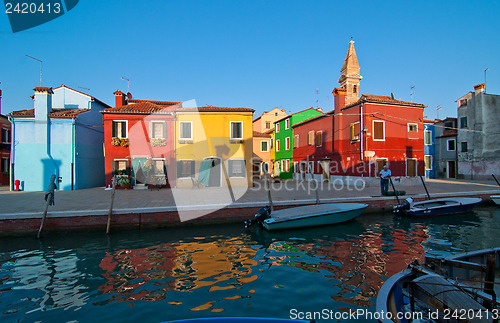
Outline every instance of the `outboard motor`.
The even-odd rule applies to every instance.
[[[245,222],[245,228],[248,228],[255,223],[262,223],[265,219],[269,218],[271,213],[271,209],[270,206],[266,206],[262,208],[255,214],[255,215],[253,219],[246,221]]]
[[[393,211],[394,214],[397,215],[401,215],[405,213],[406,213],[406,211],[410,210],[414,203],[413,199],[410,197],[403,201],[401,205],[394,206]]]

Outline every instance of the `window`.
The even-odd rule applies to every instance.
[[[246,173],[245,168],[245,160],[238,160],[234,159],[236,160],[229,160],[228,163],[229,173],[229,177],[245,177]]]
[[[455,139],[449,139],[447,142],[447,150],[450,151],[455,151]]]
[[[1,129],[1,142],[5,143],[9,143],[11,142],[10,135],[10,130],[6,129]]]
[[[1,163],[0,168],[1,166],[1,172],[4,173],[9,173],[9,158],[1,158]]]
[[[152,162],[153,167],[154,165],[154,170],[155,174],[166,174],[166,164],[164,159],[153,159]]]
[[[290,137],[286,137],[285,140],[285,150],[290,150]]]
[[[316,147],[321,147],[322,145],[322,131],[317,131],[316,134],[315,141]]]
[[[357,94],[357,85],[353,85],[353,93],[356,94]]]
[[[290,119],[286,119],[285,122],[285,130],[289,129],[290,125]]]
[[[288,172],[290,171],[290,161],[291,160],[287,159],[285,161],[285,171]]]
[[[293,171],[294,173],[298,173],[299,171],[299,163],[297,162],[293,162]]]
[[[279,128],[279,123],[276,123],[275,127],[276,131],[275,129],[276,133],[279,133],[280,127]]]
[[[461,117],[460,120],[460,128],[467,128],[468,125],[467,121],[467,117]]]
[[[424,133],[424,144],[427,145],[431,145],[432,143],[432,132],[429,130],[425,130]]]
[[[459,105],[460,107],[468,105],[467,104],[467,99],[462,99],[459,101]]]
[[[166,130],[167,130],[166,123],[162,121],[152,121],[150,125],[150,138],[153,139],[164,139],[167,137]]]
[[[182,140],[191,140],[193,139],[192,130],[192,122],[190,121],[182,121],[180,122],[179,123],[179,139]]]
[[[310,161],[309,163],[308,161],[308,168],[307,172],[310,174],[313,174],[314,172],[314,162]]]
[[[360,124],[358,121],[357,123],[351,124],[351,141],[359,141],[360,139]]]
[[[284,172],[285,168],[284,167],[284,160],[280,160],[280,171]]]
[[[280,150],[280,140],[276,140],[276,151],[279,152]]]
[[[270,140],[270,149],[273,149],[274,144],[272,143],[274,143],[274,139],[272,137]]]
[[[299,135],[294,135],[293,146],[293,148],[298,148],[299,146]]]
[[[268,147],[269,149],[268,145],[268,141],[261,141],[261,152],[267,152],[269,151]]]
[[[384,141],[385,139],[385,123],[384,121],[380,121],[374,120],[373,123],[373,140],[378,141]]]
[[[424,156],[425,168],[427,170],[431,170],[433,169],[432,165],[433,157],[432,155],[426,155]]]
[[[443,130],[452,130],[454,127],[454,123],[452,122],[445,122],[445,129]]]
[[[187,178],[194,177],[195,173],[195,162],[192,160],[179,160],[177,163],[177,178]]]
[[[414,123],[408,123],[408,132],[414,132],[414,133],[418,132],[418,125]]]
[[[309,131],[308,134],[308,145],[313,145],[314,143],[314,131]]]
[[[270,122],[266,122],[265,127],[266,129],[270,129]]]
[[[231,134],[230,139],[243,139],[243,122],[241,121],[232,121],[230,122]]]
[[[129,137],[128,136],[127,131],[127,121],[112,121],[112,137],[125,138]]]
[[[113,161],[112,170],[113,175],[130,175],[130,162],[131,161],[123,159],[125,160],[115,160]]]
[[[466,142],[461,142],[461,152],[468,152],[468,143]]]

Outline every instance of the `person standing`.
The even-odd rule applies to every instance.
[[[390,176],[391,178],[391,170],[389,169],[387,163],[383,168],[380,173],[380,179],[381,193],[382,195],[386,195],[388,191],[389,181]]]

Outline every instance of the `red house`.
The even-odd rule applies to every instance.
[[[124,187],[145,188],[146,185],[155,186],[170,187],[168,174],[175,174],[175,133],[174,110],[179,107],[180,102],[133,99],[129,92],[127,95],[118,90],[114,92],[115,98],[115,107],[102,110],[104,127],[104,146],[106,185],[112,185],[112,176],[117,175],[117,184]]]
[[[2,92],[0,89],[0,129],[1,133],[0,142],[0,185],[9,185],[10,175],[10,164],[11,142],[11,124],[7,117],[1,114],[1,100]]]
[[[310,179],[314,178],[321,181],[329,180],[331,160],[334,160],[334,117],[332,111],[309,119],[292,126],[293,130],[293,162],[294,178],[299,180]]]

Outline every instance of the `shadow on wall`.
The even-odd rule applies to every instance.
[[[60,172],[59,172],[62,162],[61,160],[47,159],[42,159],[43,168],[42,181],[42,186],[44,191],[47,188],[50,183],[51,176],[54,175],[56,176],[56,180],[60,176]],[[59,184],[59,183],[56,182],[57,189],[61,190],[62,189]]]

